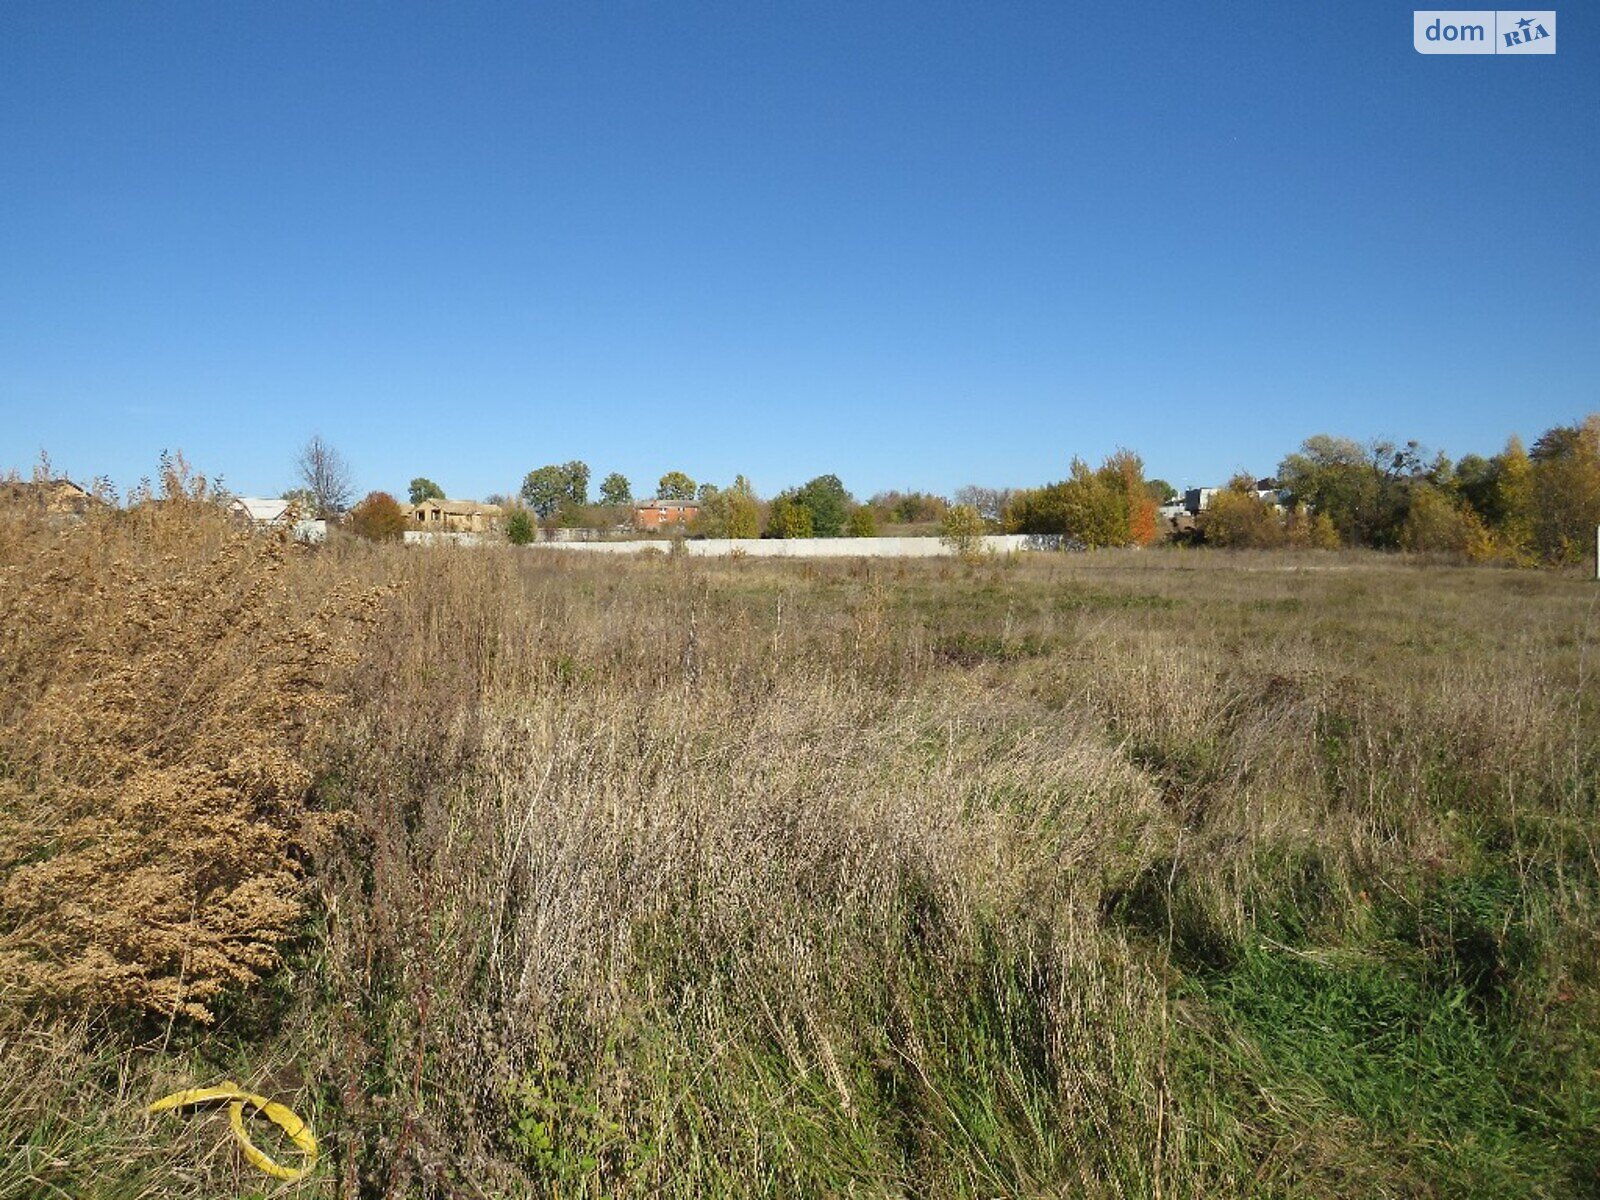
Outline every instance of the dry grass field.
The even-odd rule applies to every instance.
[[[1600,1196],[1600,872],[1596,852],[1600,735],[1600,587],[1573,574],[1470,568],[1393,556],[1148,550],[976,562],[599,561],[545,550],[410,550],[343,541],[311,551],[236,532],[208,505],[175,501],[62,525],[16,513],[0,531],[0,1196],[1097,1197]],[[141,1108],[163,1092],[227,1077],[290,1102],[319,1130],[326,1157],[306,1180],[275,1185],[237,1158],[221,1113],[148,1118]]]

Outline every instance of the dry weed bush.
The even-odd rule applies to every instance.
[[[374,597],[311,583],[303,549],[277,536],[258,536],[234,526],[204,486],[174,471],[160,499],[66,523],[12,509],[0,516],[0,996],[21,1009],[128,1011],[210,1020],[217,1000],[252,983],[274,966],[301,916],[302,854],[312,831],[306,805],[315,748],[336,699],[327,681],[351,657],[353,633],[374,616]]]

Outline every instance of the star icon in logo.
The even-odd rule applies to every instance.
[[[1525,30],[1533,23],[1529,18],[1524,17],[1517,23],[1519,27]]]

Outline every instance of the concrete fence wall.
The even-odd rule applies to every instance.
[[[438,545],[483,546],[501,539],[471,532],[405,530],[403,534],[403,540],[405,545]]]
[[[948,557],[957,553],[937,537],[888,537],[876,538],[757,539],[720,539],[684,540],[683,552],[691,556],[714,557],[744,556],[755,558]],[[673,543],[659,539],[604,542],[535,543],[539,550],[587,553],[636,554],[644,551],[669,552]],[[982,553],[1009,553],[1023,551],[1053,551],[1062,549],[1062,539],[1054,535],[988,535],[979,539]]]

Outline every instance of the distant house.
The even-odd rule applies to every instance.
[[[0,480],[0,501],[11,504],[24,505],[54,516],[81,516],[92,506],[101,503],[92,493],[67,478],[39,479],[28,482],[15,479]]]
[[[229,504],[230,511],[234,516],[248,521],[258,527],[274,526],[284,523],[291,502],[280,498],[236,497]]]
[[[486,533],[498,531],[504,511],[499,506],[468,501],[444,499],[429,499],[405,508],[408,529],[413,531],[445,533]]]
[[[281,498],[235,497],[229,504],[229,510],[237,519],[247,522],[256,530],[271,530],[288,526],[292,502]],[[290,533],[297,541],[308,543],[321,543],[327,539],[327,521],[307,518],[302,510],[296,510],[297,515]]]
[[[1181,507],[1192,516],[1197,516],[1210,505],[1212,498],[1227,489],[1223,488],[1191,488],[1185,492]],[[1252,490],[1257,499],[1275,508],[1281,506],[1281,499],[1277,489],[1258,487]]]
[[[636,503],[633,520],[637,527],[644,529],[657,529],[675,524],[684,525],[695,519],[700,508],[696,501],[681,501],[652,498]]]

